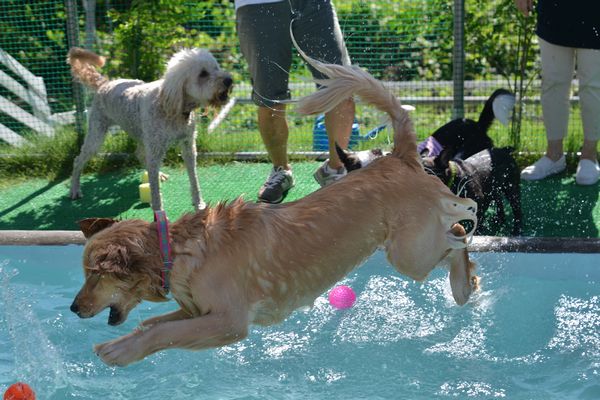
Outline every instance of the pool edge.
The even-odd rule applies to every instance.
[[[83,245],[86,241],[81,231],[55,230],[35,231],[31,230],[4,230],[0,232],[0,245],[21,245],[25,246],[30,245]]]
[[[469,246],[469,251],[480,252],[512,252],[535,253],[600,253],[600,238],[545,237],[508,237],[486,236],[475,236]],[[40,231],[22,230],[5,230],[0,232],[0,245],[82,245],[86,242],[83,234],[79,231],[55,230]]]

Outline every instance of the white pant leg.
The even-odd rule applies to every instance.
[[[596,141],[600,140],[600,50],[590,49],[577,49],[577,70],[576,74],[579,81],[579,92],[582,122],[585,140]]]
[[[562,139],[566,136],[568,129],[570,106],[569,98],[571,85],[574,73],[575,55],[575,49],[573,48],[555,45],[547,42],[539,37],[539,41],[541,56],[541,73],[542,77],[541,100],[544,124],[548,140],[555,140]]]

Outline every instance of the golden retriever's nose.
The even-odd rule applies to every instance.
[[[72,311],[74,313],[79,315],[79,306],[75,300],[71,305],[70,307],[70,311]]]

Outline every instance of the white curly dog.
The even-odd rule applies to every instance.
[[[98,152],[111,125],[118,125],[138,142],[137,156],[142,164],[146,166],[150,185],[152,206],[155,211],[163,208],[159,188],[159,169],[170,144],[180,143],[182,156],[189,176],[193,204],[196,209],[204,208],[196,171],[196,125],[193,111],[199,107],[223,105],[227,100],[233,84],[232,76],[222,69],[209,51],[201,49],[184,49],[175,54],[168,63],[166,72],[162,79],[147,83],[139,80],[125,79],[109,80],[95,69],[104,65],[104,58],[92,52],[79,48],[71,48],[66,61],[71,65],[71,71],[74,77],[96,92],[88,117],[88,131],[80,152],[74,162],[71,184],[70,197],[74,199],[81,197],[80,178],[83,168],[90,158]]]

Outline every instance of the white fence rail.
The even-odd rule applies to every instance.
[[[36,133],[47,136],[53,136],[55,132],[55,126],[73,122],[73,113],[61,114],[52,114],[48,101],[45,84],[42,78],[34,75],[3,49],[0,49],[0,63],[23,81],[25,86],[0,69],[0,84],[22,101],[29,105],[31,111],[26,110],[5,97],[0,96],[0,112],[21,123]],[[0,123],[0,139],[11,145],[19,146],[27,142],[20,134]]]

